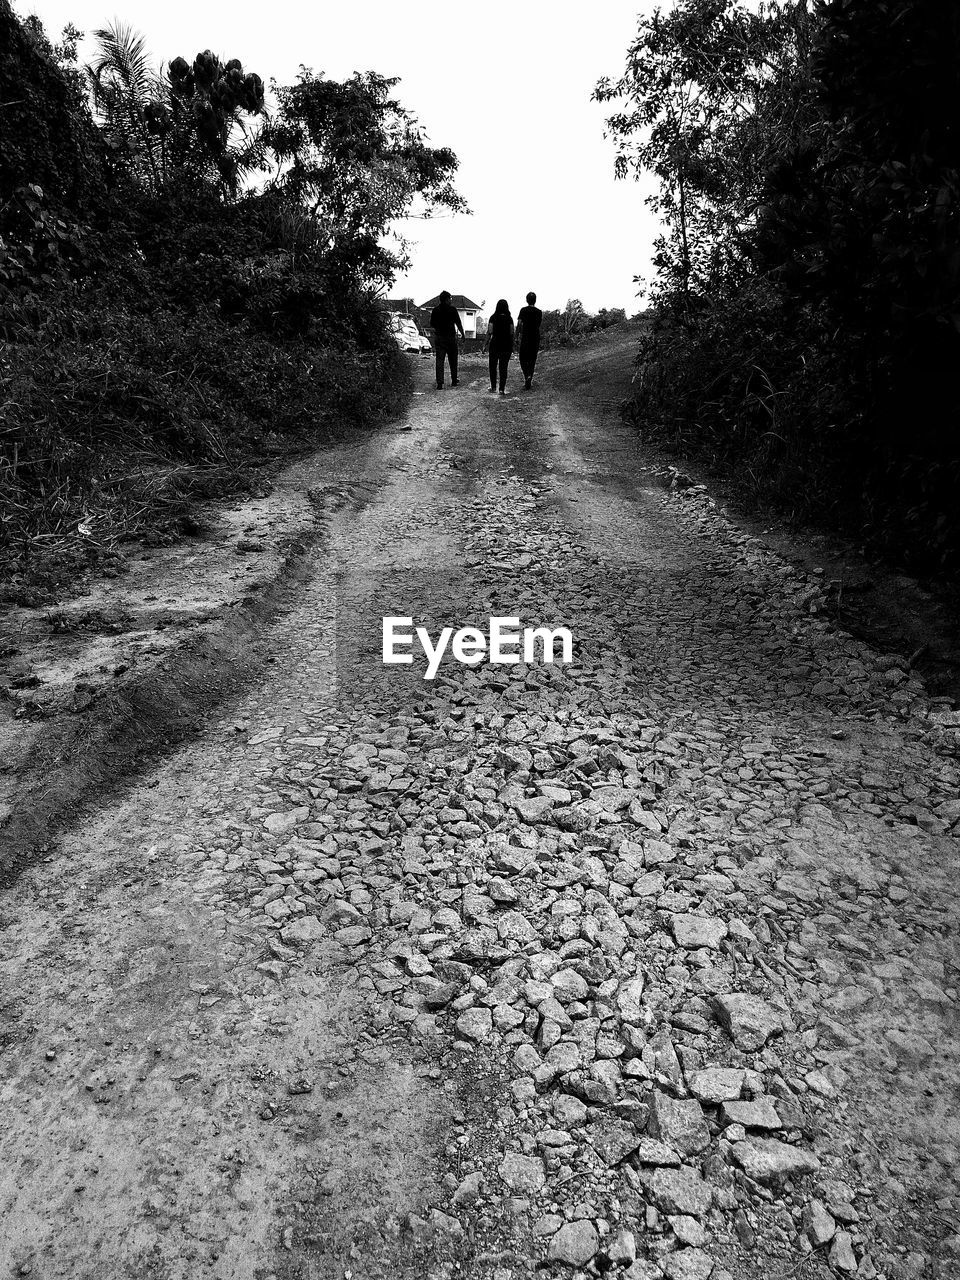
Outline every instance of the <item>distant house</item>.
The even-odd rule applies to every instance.
[[[459,313],[466,338],[477,338],[477,322],[482,304],[478,304],[465,295],[453,294],[452,303]],[[421,304],[419,310],[429,318],[429,314],[440,301],[439,294]]]

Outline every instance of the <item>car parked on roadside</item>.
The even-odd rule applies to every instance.
[[[391,331],[401,350],[417,354],[428,355],[432,352],[432,346],[428,338],[421,333],[416,323],[412,318],[396,314],[390,316],[390,325]]]

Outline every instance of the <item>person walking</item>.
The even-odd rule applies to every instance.
[[[536,293],[531,291],[526,294],[526,306],[520,309],[517,320],[517,332],[518,358],[525,381],[524,389],[530,391],[540,343],[540,332],[542,320],[542,311],[536,307]]]
[[[464,330],[458,310],[452,305],[452,294],[445,290],[439,294],[440,302],[432,309],[429,326],[433,329],[436,358],[436,381],[437,389],[443,389],[444,383],[445,360],[449,362],[451,381],[451,386],[456,387],[458,383],[458,331],[460,338],[464,338]]]
[[[514,346],[514,323],[506,299],[501,299],[497,302],[495,311],[489,319],[487,341],[489,353],[489,367],[491,386],[491,392],[496,392],[499,375],[499,395],[505,396],[507,369]]]

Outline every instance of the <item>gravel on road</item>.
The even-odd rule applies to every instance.
[[[4,898],[2,914],[0,1257],[8,1275],[353,1280],[618,1276],[628,1280],[949,1280],[960,1272],[960,1150],[957,946],[958,736],[902,660],[878,655],[822,618],[817,583],[732,524],[700,485],[663,489],[647,471],[637,438],[608,409],[622,392],[630,351],[616,344],[545,362],[536,391],[492,400],[468,360],[460,388],[417,396],[406,428],[322,456],[327,483],[365,482],[366,503],[329,513],[329,537],[298,602],[274,628],[263,678],[193,742],[80,824]],[[431,633],[508,616],[573,632],[573,663],[466,666],[447,656],[430,682],[423,665],[383,666],[379,623],[386,615],[410,616]]]

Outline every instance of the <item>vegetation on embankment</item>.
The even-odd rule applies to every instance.
[[[387,334],[374,295],[404,262],[403,249],[384,249],[385,235],[404,212],[464,207],[451,182],[458,163],[452,151],[429,147],[414,120],[393,97],[394,81],[369,73],[338,83],[305,71],[294,86],[275,86],[275,110],[267,112],[261,78],[208,52],[155,69],[139,36],[119,26],[98,33],[99,53],[91,67],[77,66],[77,31],[53,46],[35,19],[21,20],[0,0],[0,573],[6,598],[30,603],[95,561],[109,559],[124,537],[168,538],[190,523],[191,497],[231,493],[258,481],[269,458],[320,444],[347,425],[373,425],[402,408],[410,387],[406,363]]]
[[[936,0],[775,0],[759,8],[733,0],[682,0],[642,21],[620,80],[601,80],[594,96],[616,107],[608,127],[618,147],[618,173],[655,173],[660,189],[652,200],[665,225],[655,253],[653,324],[641,339],[633,413],[641,429],[688,458],[702,457],[730,469],[795,517],[833,527],[910,570],[947,577],[960,567],[960,120],[960,8]]]

